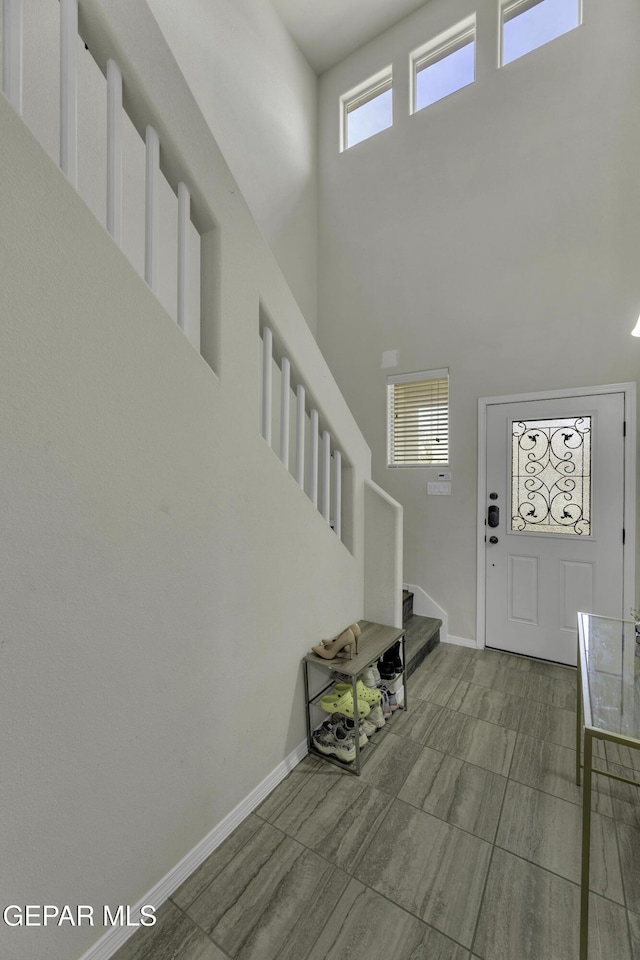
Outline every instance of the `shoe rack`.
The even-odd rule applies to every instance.
[[[373,752],[368,743],[361,748],[359,742],[359,729],[356,728],[354,739],[356,755],[354,761],[346,762],[330,755],[325,755],[315,748],[312,740],[315,727],[312,721],[312,712],[318,712],[320,700],[333,686],[336,681],[334,674],[339,673],[344,680],[352,684],[353,703],[357,704],[357,683],[367,668],[374,665],[396,642],[401,641],[402,681],[404,689],[404,704],[397,709],[407,710],[405,628],[398,628],[361,619],[359,623],[361,630],[358,653],[350,659],[341,658],[325,659],[312,652],[303,657],[303,666],[307,736],[309,753],[359,776],[363,760]],[[357,721],[357,709],[353,713]]]

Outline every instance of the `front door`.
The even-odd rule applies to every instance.
[[[624,392],[489,404],[487,410],[486,475],[487,479],[485,605],[486,646],[567,664],[576,664],[576,615],[579,610],[612,617],[623,617],[624,435]]]

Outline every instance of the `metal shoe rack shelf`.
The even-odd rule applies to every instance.
[[[401,641],[402,681],[404,688],[404,703],[401,709],[407,710],[406,657],[404,628],[393,627],[361,619],[359,623],[362,632],[359,642],[359,653],[351,659],[336,658],[328,660],[309,652],[303,659],[307,733],[309,753],[329,762],[356,775],[360,776],[363,751],[367,756],[367,743],[361,750],[357,730],[354,738],[356,753],[355,761],[347,763],[335,757],[323,754],[314,747],[312,738],[315,729],[319,724],[313,725],[311,717],[313,709],[319,710],[318,704],[321,698],[334,685],[335,677],[328,682],[322,681],[322,688],[310,695],[310,666],[329,674],[336,672],[351,680],[354,704],[357,700],[357,682],[366,669],[375,664],[396,642]]]

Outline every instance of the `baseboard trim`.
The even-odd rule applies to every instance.
[[[131,915],[136,916],[143,905],[152,904],[157,908],[169,898],[178,888],[233,831],[304,758],[309,753],[306,739],[297,747],[246,797],[139,901],[131,910]],[[80,960],[109,960],[137,929],[117,926],[109,929],[91,948],[83,954]]]
[[[458,645],[475,649],[477,649],[477,643],[473,640],[455,636],[448,633],[447,639],[440,642],[451,643],[449,644]]]

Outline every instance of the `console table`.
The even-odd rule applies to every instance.
[[[580,960],[587,960],[590,859],[591,791],[593,773],[640,786],[640,782],[625,778],[593,766],[593,740],[600,740],[621,744],[636,749],[640,748],[640,656],[636,656],[635,624],[631,621],[620,620],[578,613],[578,654],[576,724],[576,782],[580,786],[581,774],[581,741],[584,740],[584,774],[582,820],[582,851],[580,937]]]

